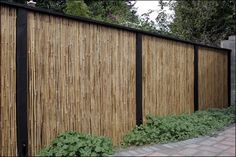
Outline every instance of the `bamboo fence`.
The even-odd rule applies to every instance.
[[[20,148],[16,146],[21,144],[17,139],[22,137],[18,133],[18,129],[23,129],[27,135],[28,146],[26,146],[29,155],[36,155],[38,151],[50,143],[60,133],[71,130],[95,135],[104,135],[112,138],[115,145],[119,145],[124,135],[137,125],[137,117],[144,119],[149,114],[160,116],[194,112],[197,105],[200,111],[215,107],[220,108],[227,107],[229,103],[229,73],[228,50],[220,49],[202,45],[198,45],[188,42],[130,29],[92,21],[87,21],[26,7],[0,4],[0,115],[0,156],[16,155]],[[16,57],[18,53],[17,44],[19,38],[17,22],[19,8],[27,10],[27,26],[23,26],[28,35],[20,37],[26,38],[27,54],[27,92],[27,104],[27,108],[26,119],[20,119],[27,122],[28,128],[23,128],[17,124],[17,103],[16,98],[17,92],[16,87],[17,74]],[[136,53],[140,53],[141,61]],[[141,95],[141,99],[136,97]]]

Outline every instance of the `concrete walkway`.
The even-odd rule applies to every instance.
[[[165,144],[161,145],[161,144],[152,145],[141,147],[135,147],[128,149],[130,150],[125,150],[117,152],[114,156],[235,156],[235,124],[232,125],[224,129],[224,131],[219,132],[215,135],[211,137],[207,136],[188,140],[174,143]]]

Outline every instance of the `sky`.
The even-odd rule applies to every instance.
[[[150,9],[152,10],[156,10],[151,14],[150,15],[150,19],[154,21],[155,21],[155,19],[157,15],[158,10],[160,10],[160,8],[158,0],[146,1],[137,0],[137,1],[134,7],[137,8],[137,12],[139,16],[140,14],[140,17],[143,13],[147,13]],[[169,15],[174,14],[174,12],[170,10],[168,9],[170,8],[165,8],[167,12]]]

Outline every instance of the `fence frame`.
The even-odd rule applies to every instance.
[[[138,33],[136,33],[136,125],[141,125],[143,122],[142,105],[142,34]]]
[[[228,73],[227,71],[228,75],[228,81],[227,79],[228,83],[228,106],[232,105],[231,104],[231,56],[232,50],[229,50],[228,48],[227,58],[228,56],[228,68],[227,66]]]
[[[219,50],[223,50],[222,53],[227,53],[228,57],[228,95],[228,103],[229,107],[231,103],[231,89],[230,84],[231,80],[230,67],[230,58],[231,50],[202,44],[162,35],[155,33],[149,32],[127,27],[94,20],[82,17],[72,16],[59,13],[44,9],[32,7],[27,6],[19,4],[12,4],[14,3],[0,1],[0,5],[4,5],[16,8],[17,9],[16,40],[16,103],[16,107],[17,123],[16,121],[17,129],[17,148],[19,156],[28,156],[28,140],[27,117],[27,92],[28,88],[27,71],[27,12],[30,11],[37,12],[53,16],[65,18],[87,23],[100,25],[111,28],[120,29],[136,33],[136,124],[140,126],[143,122],[142,107],[142,35],[147,35],[169,40],[175,41],[192,45],[194,46],[194,111],[198,111],[198,77],[199,73],[198,66],[198,48],[201,47],[209,48]]]
[[[199,103],[198,101],[199,97],[198,95],[199,93],[198,88],[199,90],[198,81],[199,74],[198,65],[198,55],[199,47],[196,45],[194,45],[194,112],[198,111],[199,107]]]
[[[25,156],[27,153],[28,143],[28,139],[27,118],[27,86],[28,82],[27,77],[27,10],[20,8],[17,9],[16,30],[16,110],[17,132],[17,139],[18,155],[21,156]]]

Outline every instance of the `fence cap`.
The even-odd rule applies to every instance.
[[[145,31],[138,29],[133,28],[119,25],[117,24],[113,24],[105,22],[87,18],[86,17],[74,16],[68,15],[61,13],[49,10],[50,9],[45,9],[41,8],[26,6],[28,5],[14,3],[1,0],[0,0],[0,4],[1,4],[17,8],[20,8],[32,11],[46,14],[59,17],[63,17],[69,19],[71,19],[83,22],[95,24],[100,25],[107,27],[125,30],[146,35],[154,36],[160,38],[171,40],[178,42],[180,42],[197,46],[222,50],[227,52],[231,52],[231,50],[229,49],[217,47],[194,42],[181,39],[165,35],[162,35],[158,33],[151,32]]]

